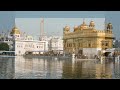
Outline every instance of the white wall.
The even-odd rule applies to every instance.
[[[17,55],[21,55],[25,54],[26,51],[43,51],[46,50],[44,51],[48,50],[48,42],[46,41],[15,41],[15,54]]]
[[[94,55],[98,55],[98,51],[102,49],[100,48],[83,48],[83,55],[86,55],[91,58],[92,57],[94,57]]]
[[[16,41],[15,44],[15,55],[21,55],[25,54],[25,50],[24,47],[25,43],[23,42]]]
[[[49,46],[50,44],[49,49],[50,50],[63,50],[63,39],[62,41],[61,37],[52,37],[49,42]]]

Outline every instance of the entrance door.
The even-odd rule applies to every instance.
[[[79,54],[83,55],[81,54],[83,54],[83,50],[79,50],[78,53]]]
[[[105,51],[104,56],[108,57],[108,55],[112,52],[106,52]]]

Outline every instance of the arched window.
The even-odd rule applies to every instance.
[[[89,42],[88,47],[91,47],[91,44]]]
[[[108,46],[108,43],[106,43],[105,46]]]

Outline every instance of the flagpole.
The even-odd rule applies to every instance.
[[[44,33],[44,19],[43,17],[40,23],[40,36],[42,39],[42,37]]]

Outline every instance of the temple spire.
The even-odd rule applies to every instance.
[[[83,18],[83,24],[85,24],[85,18]]]
[[[42,36],[44,33],[44,18],[42,18],[40,25],[40,35]]]

